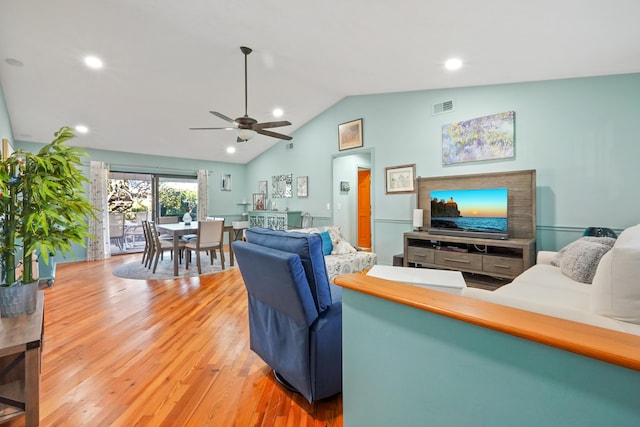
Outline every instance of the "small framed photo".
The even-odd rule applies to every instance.
[[[361,118],[349,122],[343,123],[338,126],[339,151],[361,147],[363,146],[363,121]]]
[[[265,210],[265,204],[266,198],[264,193],[253,193],[253,210]]]
[[[265,180],[263,181],[259,181],[258,184],[258,193],[263,193],[265,196],[266,199],[268,192],[267,194],[268,182],[269,181]]]
[[[220,187],[221,191],[231,191],[231,174],[222,174],[221,176]]]
[[[410,164],[401,166],[387,167],[385,169],[385,186],[386,194],[390,194],[415,193],[415,164]]]
[[[297,197],[308,197],[308,176],[299,176],[301,177],[297,177]]]
[[[349,192],[350,190],[350,183],[347,181],[341,181],[340,184],[340,191],[343,192]]]

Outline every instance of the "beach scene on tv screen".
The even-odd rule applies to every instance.
[[[436,190],[431,192],[431,228],[503,233],[507,233],[507,220],[508,188],[492,188],[488,189]]]

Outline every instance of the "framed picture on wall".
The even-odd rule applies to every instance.
[[[262,193],[265,195],[265,199],[266,198],[268,194],[267,190],[268,186],[268,180],[258,181],[258,193]]]
[[[300,176],[302,177],[297,177],[297,197],[308,197],[308,176]]]
[[[338,127],[339,147],[339,151],[361,147],[363,146],[363,133],[362,129],[363,119],[357,119],[352,121],[340,124]]]
[[[411,193],[415,192],[415,164],[410,164],[401,166],[387,167],[385,169],[385,186],[386,194],[394,194]]]
[[[223,191],[231,191],[231,174],[222,174],[221,177],[220,185],[220,189]]]

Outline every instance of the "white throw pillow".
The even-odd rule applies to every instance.
[[[591,310],[597,314],[631,323],[640,324],[640,247],[620,247],[616,244],[609,252],[602,257],[592,283]]]
[[[357,252],[357,250],[346,241],[343,239],[339,240],[337,244],[333,246],[333,251],[332,249],[331,255],[340,255],[344,254]]]
[[[337,246],[340,240],[344,240],[341,234],[341,226],[338,226],[334,225],[332,226],[328,226],[324,227],[323,231],[328,231],[332,242],[332,244],[335,248]]]

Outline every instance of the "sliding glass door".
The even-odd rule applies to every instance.
[[[144,249],[145,240],[142,228],[142,220],[165,221],[178,222],[182,220],[185,213],[190,213],[192,219],[196,221],[198,198],[198,186],[196,177],[153,174],[145,174],[122,172],[110,172],[108,183],[109,228],[112,254],[140,252]]]

